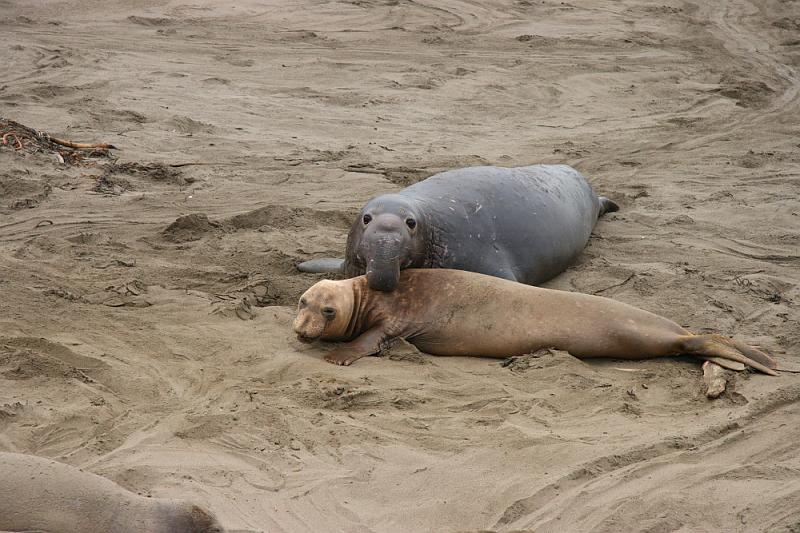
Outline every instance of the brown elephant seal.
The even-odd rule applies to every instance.
[[[408,268],[447,268],[477,272],[533,285],[543,282],[557,275],[573,263],[585,246],[600,215],[617,210],[618,206],[607,198],[597,196],[584,176],[567,165],[535,165],[515,168],[485,166],[457,169],[437,174],[393,194],[385,194],[372,199],[363,208],[352,224],[347,240],[345,259],[316,259],[299,264],[298,269],[305,272],[339,272],[349,277],[366,274],[370,288],[385,291],[393,290],[397,284],[400,270]]]
[[[197,506],[184,502],[139,496],[102,477],[59,462],[35,456],[0,452],[0,531],[27,532],[70,533],[224,533],[223,529],[211,514]]]
[[[403,338],[422,351],[436,355],[482,356],[504,358],[550,348],[563,350],[579,358],[641,359],[689,354],[735,369],[744,364],[768,374],[775,375],[776,362],[769,356],[740,342],[717,335],[694,335],[670,320],[620,302],[598,296],[539,288],[471,272],[443,269],[410,269],[402,272],[398,288],[390,293],[371,290],[364,276],[338,281],[322,280],[306,291],[300,299],[294,329],[300,340],[307,342],[318,340],[346,341],[325,356],[326,361],[347,366],[362,357],[377,353],[391,339]]]

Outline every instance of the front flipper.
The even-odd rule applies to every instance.
[[[302,272],[313,273],[343,273],[345,260],[334,258],[321,258],[319,259],[314,259],[300,263],[296,265],[297,269]]]
[[[331,363],[344,366],[348,366],[362,357],[375,354],[380,352],[382,343],[386,340],[386,335],[382,329],[376,327],[369,330],[350,342],[342,344],[325,355],[324,359]]]

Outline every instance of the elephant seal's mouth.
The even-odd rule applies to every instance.
[[[297,339],[301,342],[308,344],[312,343],[317,340],[317,337],[308,336],[308,335],[302,333],[298,333],[297,335]]]

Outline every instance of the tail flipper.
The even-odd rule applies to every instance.
[[[706,361],[714,363],[724,368],[735,371],[741,371],[745,370],[746,366],[745,364],[727,359],[719,358],[721,357],[704,356],[696,355],[699,357],[706,360]]]
[[[344,259],[328,258],[321,258],[307,261],[298,264],[297,269],[302,272],[313,273],[342,273],[344,266]]]
[[[600,210],[598,216],[601,216],[607,213],[619,211],[619,206],[614,202],[608,198],[603,196],[598,197],[600,204]]]
[[[774,369],[777,369],[777,362],[768,355],[756,349],[738,341],[718,335],[691,335],[682,338],[682,349],[685,353],[697,356],[701,358],[713,361],[717,358],[742,363],[766,374],[777,375]]]

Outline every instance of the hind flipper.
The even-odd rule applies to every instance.
[[[690,335],[681,337],[681,351],[686,354],[695,355],[703,358],[716,357],[745,364],[768,375],[778,375],[773,369],[777,367],[777,363],[769,356],[751,347],[747,347],[747,356],[736,346],[742,344],[719,335]],[[747,357],[752,354],[753,358]]]
[[[297,269],[302,272],[313,273],[342,273],[344,269],[344,259],[328,258],[321,258],[319,259],[314,259],[300,263],[296,265]]]
[[[778,366],[776,361],[767,354],[753,347],[734,339],[722,337],[721,339],[731,344],[735,348],[746,356],[752,359],[760,362],[771,369],[777,369]]]
[[[600,205],[600,210],[598,214],[598,217],[611,212],[615,212],[619,210],[619,205],[614,202],[608,198],[603,196],[599,196],[598,198]]]
[[[709,335],[714,341],[727,346],[739,352],[750,359],[760,363],[768,368],[775,369],[777,368],[777,363],[772,357],[757,349],[737,340],[719,335]]]
[[[744,363],[729,360],[718,357],[697,355],[696,356],[705,360],[716,364],[727,369],[735,371],[741,371],[745,370],[746,366]]]

